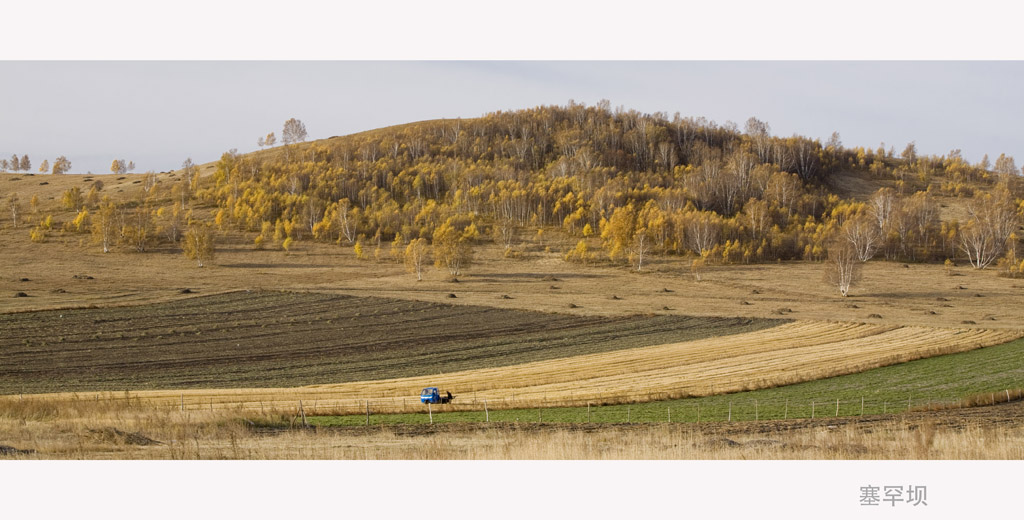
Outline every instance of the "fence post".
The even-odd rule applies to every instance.
[[[755,421],[758,420],[759,420],[759,416],[758,403],[756,399],[754,400],[755,408]]]
[[[487,405],[487,400],[485,399],[482,401],[484,402],[485,412],[485,422],[489,422],[489,411]]]
[[[863,416],[864,410],[864,397],[862,396],[861,404],[860,415]]]
[[[428,404],[428,413],[430,420],[430,424],[433,424],[432,415],[431,403],[429,401]]]
[[[670,423],[672,422],[671,415],[671,407],[668,407],[668,423]]]
[[[731,422],[731,415],[732,403],[733,402],[729,401],[728,420],[727,422]]]
[[[631,410],[629,405],[627,405],[627,423],[631,423]]]
[[[787,420],[788,418],[788,399],[787,397],[785,401],[784,416],[784,420]]]
[[[836,404],[836,409],[835,416],[838,417],[839,409],[839,400],[837,397]]]
[[[304,413],[303,405],[301,399],[299,402],[299,409],[302,419],[303,426],[305,427],[307,426],[306,417]]]
[[[699,403],[695,406],[697,406],[697,419],[696,421],[699,425],[700,419],[700,407]]]
[[[590,423],[591,421],[591,405],[588,401],[587,408],[587,422]]]
[[[883,415],[887,413],[887,402],[885,401],[883,401]]]
[[[1008,389],[1006,390],[1007,402],[1008,404],[1010,401],[1010,395]]]
[[[908,396],[908,405],[907,410],[909,411],[911,407],[911,401],[912,397]]]
[[[365,401],[366,413],[366,425],[369,426],[370,414],[370,410],[368,402],[368,400]]]
[[[813,399],[812,402],[812,419],[815,418],[815,403]]]
[[[184,393],[180,394],[180,411],[183,412],[184,410],[183,398],[183,394]]]

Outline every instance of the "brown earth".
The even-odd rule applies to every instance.
[[[228,388],[292,386],[417,376],[485,367],[495,367],[754,331],[788,322],[780,319],[696,318],[674,315],[588,316],[321,293],[296,293],[273,291],[240,291],[139,306],[0,314],[0,351],[5,357],[0,369],[0,394],[160,388]]]

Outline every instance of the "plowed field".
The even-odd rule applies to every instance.
[[[202,388],[290,387],[317,384],[401,378],[511,365],[760,330],[787,321],[743,318],[697,318],[673,315],[587,316],[333,294],[262,291],[239,291],[164,303],[123,307],[0,314],[0,394]]]

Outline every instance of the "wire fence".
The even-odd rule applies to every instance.
[[[119,407],[135,407],[178,412],[227,411],[300,417],[330,416],[332,424],[366,425],[404,423],[485,422],[630,423],[688,423],[804,419],[894,414],[915,411],[961,408],[1024,400],[1024,389],[1006,389],[962,398],[936,398],[908,395],[906,399],[869,397],[772,398],[764,399],[724,395],[678,400],[617,403],[606,399],[517,399],[511,396],[497,399],[468,396],[449,404],[422,404],[418,396],[356,399],[256,399],[246,395],[192,396],[182,393],[176,399],[144,397],[129,392],[67,397],[64,401]],[[59,399],[47,399],[37,396],[4,396],[0,401],[59,403]]]

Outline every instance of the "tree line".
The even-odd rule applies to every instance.
[[[910,142],[899,155],[894,148],[845,147],[836,132],[825,142],[798,136],[773,136],[769,124],[751,117],[742,129],[731,123],[720,125],[706,119],[611,108],[607,102],[591,106],[570,104],[490,114],[471,120],[438,120],[307,143],[305,126],[293,118],[284,124],[284,149],[244,155],[232,150],[222,155],[211,178],[201,180],[190,159],[181,169],[182,177],[157,192],[170,203],[150,212],[165,237],[170,216],[197,203],[213,208],[211,228],[249,232],[255,247],[290,248],[302,240],[333,242],[352,248],[360,255],[406,262],[419,274],[429,255],[456,275],[475,246],[486,240],[497,242],[508,255],[548,234],[557,234],[577,245],[565,252],[566,261],[623,263],[643,271],[652,255],[683,258],[697,277],[704,264],[769,262],[801,259],[827,262],[833,257],[925,262],[966,261],[980,269],[997,263],[1017,265],[1018,230],[1022,212],[1020,177],[1012,158],[1004,155],[994,163],[968,164],[957,149],[944,156],[922,156]],[[865,174],[886,184],[864,202],[842,199],[829,188],[851,172]],[[936,195],[964,197],[970,210],[966,218],[942,220]],[[277,138],[271,133],[256,143],[273,146]]]

